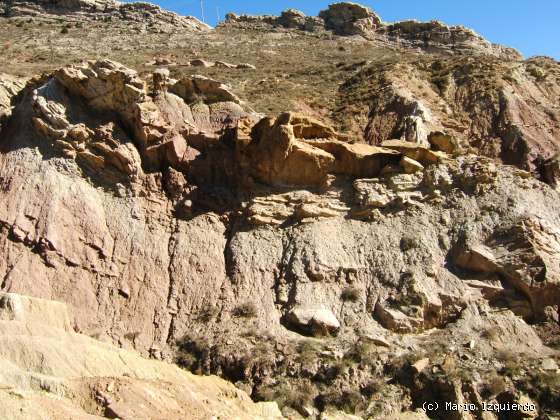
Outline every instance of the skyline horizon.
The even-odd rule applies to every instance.
[[[491,3],[480,0],[473,0],[468,4],[448,4],[447,0],[430,0],[419,5],[413,0],[400,0],[397,5],[393,0],[383,0],[371,1],[364,0],[356,2],[370,8],[385,22],[394,22],[406,20],[428,21],[437,20],[451,26],[458,25],[467,27],[491,42],[514,48],[520,52],[526,59],[535,56],[546,56],[560,61],[560,46],[552,40],[560,38],[560,29],[556,23],[560,18],[560,4],[547,0],[540,1],[545,7],[531,7],[522,0],[496,0]],[[289,0],[284,1],[272,0],[264,3],[252,0],[242,0],[228,3],[225,7],[223,0],[152,0],[154,4],[182,15],[190,15],[202,21],[201,4],[204,4],[204,22],[213,27],[225,19],[227,13],[258,15],[268,14],[278,16],[284,10],[292,8],[299,10],[309,16],[317,16],[320,10],[326,9],[333,1],[313,0],[304,2]],[[530,27],[521,25],[525,22],[541,23]]]

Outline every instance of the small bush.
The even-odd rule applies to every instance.
[[[313,392],[314,386],[310,383],[305,383],[293,385],[287,382],[282,382],[278,384],[259,387],[257,391],[257,399],[263,401],[273,401],[277,402],[280,408],[290,407],[302,413],[302,408],[308,405],[313,405]]]
[[[496,373],[494,373],[486,379],[483,388],[483,393],[485,397],[490,397],[495,396],[505,391],[507,387],[505,382],[503,378]]]
[[[374,364],[378,357],[376,347],[371,343],[363,341],[359,341],[354,344],[352,349],[345,355],[345,359],[354,361],[356,363],[370,365]]]
[[[255,318],[257,315],[257,309],[255,305],[251,303],[245,303],[240,305],[233,309],[232,313],[235,317],[244,318]]]
[[[320,395],[318,398],[317,404],[321,410],[325,410],[328,407],[334,407],[347,413],[354,414],[360,409],[364,401],[363,396],[358,392],[349,390],[340,392],[333,390],[333,391]]]
[[[385,382],[381,379],[377,379],[371,381],[360,389],[361,393],[368,398],[370,398],[374,395],[379,393],[385,386]]]
[[[211,306],[201,309],[198,315],[198,320],[203,321],[201,322],[207,323],[217,317],[220,311],[217,307]]]
[[[356,302],[358,301],[360,297],[360,293],[359,289],[350,286],[343,289],[341,293],[341,297],[342,301],[347,302]]]
[[[299,343],[297,349],[298,355],[298,362],[302,364],[309,364],[315,361],[320,350],[320,348],[317,344],[310,340],[306,340]]]
[[[205,337],[193,337],[187,335],[177,341],[176,346],[177,344],[176,362],[179,366],[192,371],[196,370],[201,360],[208,358],[210,354],[211,348],[210,342]]]
[[[418,248],[419,246],[418,242],[416,238],[411,236],[403,236],[400,242],[400,247],[402,251],[409,251],[407,250]]]
[[[3,13],[5,17],[9,17],[12,16],[13,10],[13,0],[5,0],[4,13]]]
[[[63,27],[61,31],[61,34],[68,34],[69,32],[68,28],[67,27]]]

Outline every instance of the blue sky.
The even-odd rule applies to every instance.
[[[449,24],[462,24],[473,29],[491,41],[516,48],[527,57],[535,55],[549,55],[560,61],[560,0],[471,0],[467,1],[455,0],[365,0],[357,2],[368,6],[377,12],[385,22],[414,18],[420,20],[437,19]],[[318,11],[325,8],[334,1],[310,0],[291,1],[265,0],[204,0],[207,24],[215,25],[218,17],[223,18],[226,12],[254,14],[272,14],[277,15],[286,8],[296,8],[309,15],[317,15]],[[181,14],[188,14],[201,18],[200,0],[151,0],[161,6]]]

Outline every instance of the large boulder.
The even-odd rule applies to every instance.
[[[304,28],[306,21],[306,15],[302,12],[298,10],[294,9],[288,9],[283,11],[278,19],[278,24],[284,27],[289,28],[300,29]]]
[[[335,34],[342,35],[371,35],[375,29],[382,25],[382,22],[378,15],[368,8],[359,4],[348,2],[340,2],[329,5],[329,8],[320,12],[319,16],[324,20],[326,30],[332,30]]]
[[[259,180],[270,185],[296,185],[323,186],[329,174],[348,175],[354,177],[371,177],[379,175],[387,165],[397,164],[401,156],[401,152],[363,144],[354,144],[343,141],[333,128],[311,118],[291,113],[283,113],[275,120],[265,118],[254,127],[251,134],[252,140],[245,152],[248,159],[249,172]]]
[[[317,335],[327,335],[336,332],[340,327],[340,323],[331,310],[323,308],[314,308],[300,307],[289,312],[287,319],[296,329],[301,329],[310,334]]]

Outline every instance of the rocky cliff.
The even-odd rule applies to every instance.
[[[15,349],[2,355],[21,372],[2,379],[8,386],[29,391],[29,408],[55,394],[63,397],[53,409],[52,419],[64,412],[130,418],[151,416],[135,408],[149,399],[170,398],[154,416],[174,418],[189,409],[242,418],[279,416],[273,404],[253,405],[242,392],[214,378],[195,378],[159,361],[147,361],[136,355],[176,363],[196,374],[213,374],[228,379],[257,401],[277,401],[286,416],[320,418],[498,418],[497,413],[481,411],[484,402],[533,404],[535,409],[515,412],[522,419],[558,415],[559,376],[557,363],[560,250],[558,175],[557,62],[542,57],[528,60],[487,49],[418,49],[407,25],[389,27],[360,5],[337,5],[319,17],[326,29],[341,36],[294,30],[309,20],[294,10],[279,17],[289,29],[275,30],[276,18],[231,17],[224,27],[198,34],[202,53],[186,53],[182,46],[169,61],[143,65],[141,71],[107,58],[68,63],[34,77],[2,76],[0,150],[0,273],[3,307],[28,306],[33,314],[44,313],[44,333],[29,327],[30,335],[52,334],[60,344],[68,341],[117,365],[118,376],[86,359],[68,357],[67,364],[55,365],[44,350],[40,367],[21,348],[34,339],[23,337]],[[425,401],[468,403],[477,408],[474,413],[421,412]],[[356,28],[405,39],[399,47],[354,35]],[[248,42],[261,45],[251,67],[224,66],[224,62],[249,63],[243,48]],[[449,45],[439,24],[421,26],[435,42]],[[293,45],[306,48],[301,73],[293,72],[293,58],[304,54]],[[10,390],[3,395],[13,411],[22,406]],[[207,385],[209,405],[201,409],[198,391]],[[39,299],[65,302],[74,318],[65,316],[62,307]],[[282,112],[274,112],[287,96],[293,100]],[[302,102],[310,93],[317,96],[317,102]]]

